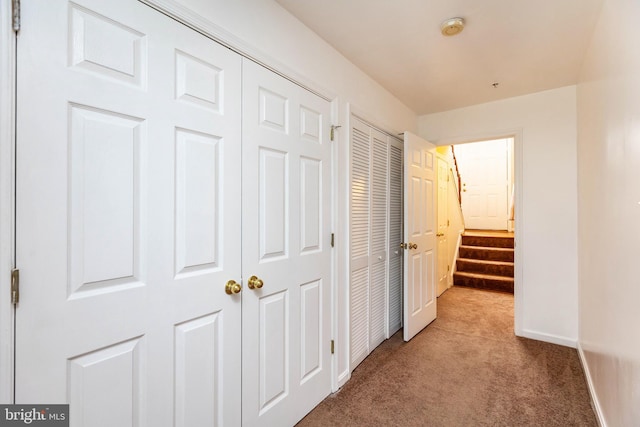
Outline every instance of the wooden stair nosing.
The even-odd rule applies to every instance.
[[[509,277],[481,274],[460,272],[456,272],[454,275],[454,285],[474,288],[479,289],[496,290],[510,293],[514,293],[514,279]]]
[[[479,236],[477,235],[466,235],[462,234],[462,245],[473,246],[493,247],[512,248],[514,247],[514,238],[512,237]]]
[[[479,273],[483,274],[510,277],[514,277],[514,263],[509,261],[502,261],[488,260],[473,258],[458,258],[456,266],[456,271],[461,272]]]
[[[460,258],[489,260],[513,262],[514,258],[514,249],[508,248],[483,247],[473,246],[467,246],[461,245],[460,247],[459,254]]]

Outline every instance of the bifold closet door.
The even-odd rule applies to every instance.
[[[403,145],[401,141],[390,137],[389,150],[389,235],[388,239],[389,257],[388,274],[389,316],[388,337],[395,333],[402,327],[403,285],[403,250],[399,247],[403,240]]]
[[[402,158],[401,143],[352,116],[351,135],[351,279],[350,286],[351,364],[352,370],[376,347],[389,336],[390,328],[395,332],[400,327],[401,307],[402,254],[399,250],[402,225]],[[390,186],[393,182],[395,194],[390,195]],[[389,245],[395,243],[395,249]]]
[[[32,0],[22,3],[22,28],[18,37],[17,186],[17,263],[21,273],[22,291],[16,313],[16,403],[70,403],[72,426],[238,426],[241,422],[240,357],[241,295],[227,295],[224,285],[230,280],[240,281],[241,59],[237,54],[135,0]]]
[[[242,226],[243,230],[243,322],[242,383],[243,426],[280,426],[293,425],[330,393],[331,381],[331,257],[331,182],[330,103],[285,79],[248,60],[243,60],[243,165],[233,176],[243,182]]]

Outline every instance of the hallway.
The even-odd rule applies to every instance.
[[[409,343],[403,343],[400,331],[382,344],[353,372],[351,380],[337,393],[330,396],[300,422],[299,426],[521,426],[597,426],[583,372],[576,350],[552,344],[516,337],[513,333],[513,295],[453,286],[438,299],[438,318]]]

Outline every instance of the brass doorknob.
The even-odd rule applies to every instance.
[[[400,248],[402,249],[406,249],[408,248],[408,244],[406,243],[400,243]]]
[[[259,289],[263,287],[263,281],[256,276],[254,275],[249,278],[248,283],[248,287],[251,289]]]
[[[444,236],[444,233],[437,233],[436,236],[439,237]]]
[[[229,295],[236,294],[240,293],[242,289],[242,286],[238,283],[233,280],[229,280],[226,284],[225,288],[225,292]]]

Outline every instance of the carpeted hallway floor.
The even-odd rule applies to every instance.
[[[438,318],[407,344],[403,342],[400,331],[380,346],[353,372],[351,380],[338,392],[328,397],[297,425],[302,426],[579,426],[597,426],[583,373],[576,350],[551,344],[515,337],[513,333],[513,295],[453,286],[438,299]]]

